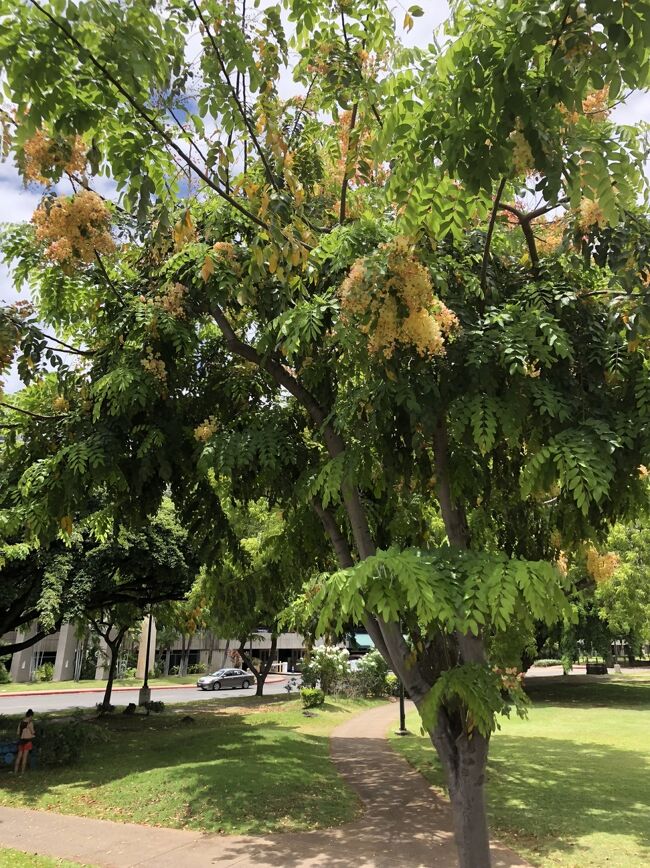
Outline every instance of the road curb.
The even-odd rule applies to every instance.
[[[4,697],[17,697],[38,696],[57,695],[102,693],[106,692],[104,688],[80,688],[79,689],[16,691],[0,691],[0,700]],[[196,684],[183,684],[175,685],[156,686],[150,686],[151,691],[160,690],[167,690],[190,689],[197,690]],[[290,675],[268,675],[265,683],[279,683],[289,679]],[[112,688],[112,693],[118,692],[139,691],[142,687],[136,686],[132,687],[116,686]]]

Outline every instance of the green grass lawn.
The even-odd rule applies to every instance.
[[[45,690],[65,690],[98,689],[104,690],[106,686],[106,680],[89,680],[78,681],[31,682],[0,684],[0,694],[5,693]],[[187,676],[172,676],[165,678],[155,678],[149,679],[149,686],[154,687],[160,687],[164,686],[171,687],[186,684],[195,684],[199,675],[189,675]],[[113,687],[142,687],[142,679],[128,678],[124,679],[116,679]]]
[[[338,825],[359,815],[361,803],[339,776],[330,760],[328,735],[335,726],[372,703],[331,700],[312,717],[304,717],[298,701],[279,696],[246,701],[246,707],[230,708],[204,701],[188,710],[187,705],[159,716],[123,716],[117,713],[87,726],[104,726],[110,734],[110,743],[86,747],[83,759],[69,767],[37,770],[18,778],[0,772],[0,805],[28,807],[112,820],[227,833],[261,833],[280,830],[300,830]],[[182,718],[189,713],[194,718],[192,723],[183,723]]]
[[[583,868],[641,868],[650,865],[650,682],[573,684],[569,680],[557,679],[552,683],[536,683],[531,679],[529,690],[533,703],[528,720],[506,719],[492,740],[487,792],[493,834],[537,865]],[[439,787],[443,784],[442,773],[429,741],[419,735],[407,738],[392,737],[392,745]],[[412,732],[420,733],[416,714],[407,721]]]
[[[79,868],[81,863],[72,862],[65,860],[51,858],[0,847],[0,865],[4,868]],[[92,868],[87,865],[83,868]]]

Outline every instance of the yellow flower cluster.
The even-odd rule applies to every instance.
[[[567,555],[564,551],[560,551],[560,552],[556,561],[556,564],[560,572],[565,576],[567,575],[569,567]]]
[[[213,436],[217,429],[217,423],[215,417],[211,416],[198,426],[195,428],[194,433],[195,439],[200,442],[205,442]]]
[[[81,174],[85,172],[87,160],[86,156],[87,150],[81,137],[77,136],[51,138],[44,131],[38,130],[24,145],[24,175],[29,180],[44,184],[50,184],[52,174],[62,170],[70,174]]]
[[[609,85],[605,85],[602,89],[594,91],[583,100],[582,107],[583,113],[592,119],[598,121],[606,119],[609,115]]]
[[[93,261],[96,253],[111,253],[115,246],[110,233],[110,216],[108,208],[96,193],[84,190],[72,197],[57,197],[54,201],[46,200],[38,207],[32,218],[38,240],[50,243],[45,254],[51,259],[61,263],[80,262],[89,263]]]
[[[150,346],[147,350],[147,356],[141,359],[141,364],[145,371],[150,374],[164,385],[167,380],[167,372],[165,364],[158,353],[154,353],[153,349]]]
[[[581,116],[585,116],[594,121],[599,121],[606,120],[610,114],[609,99],[609,85],[605,85],[603,88],[592,92],[582,101],[582,111],[569,111],[564,105],[560,104],[558,108],[568,124],[575,124]]]
[[[513,144],[513,168],[517,176],[528,175],[534,172],[534,158],[529,144],[524,134],[521,130],[515,130],[510,135],[510,139]]]
[[[421,357],[444,354],[444,338],[459,325],[456,316],[434,294],[429,272],[417,259],[408,240],[401,236],[381,246],[379,253],[368,259],[360,259],[355,262],[340,289],[343,321],[359,320],[359,330],[367,336],[369,353],[390,358],[398,345],[413,347]]]
[[[497,667],[493,668],[493,670],[496,675],[498,675],[502,683],[502,689],[512,692],[520,688],[524,677],[524,673],[519,671],[514,667],[502,669]]]
[[[178,319],[185,319],[186,313],[184,300],[188,289],[182,284],[177,282],[168,288],[164,294],[158,300],[158,305],[170,315]]]
[[[230,242],[219,241],[221,242],[214,242],[213,249],[218,256],[227,260],[236,260],[236,247]]]
[[[580,203],[579,210],[577,217],[577,227],[584,232],[595,226],[602,227],[608,223],[599,202],[588,199],[582,199]]]
[[[566,222],[563,216],[559,218],[545,221],[541,221],[535,226],[536,230],[536,239],[538,251],[542,255],[550,255],[556,251],[561,245],[563,241],[566,228]]]
[[[612,576],[620,564],[620,557],[611,551],[601,555],[592,545],[587,549],[586,558],[586,566],[589,574],[597,584],[608,581]]]
[[[53,410],[57,413],[62,413],[66,412],[69,408],[69,403],[65,397],[59,395],[54,398],[52,402],[52,406]]]

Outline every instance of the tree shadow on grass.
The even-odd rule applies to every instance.
[[[590,684],[582,682],[576,683],[569,677],[563,678],[557,677],[551,678],[537,677],[526,680],[525,687],[526,691],[535,704],[551,704],[566,707],[601,707],[634,709],[639,708],[650,708],[650,681],[641,683],[609,682],[598,681]]]
[[[110,743],[86,746],[83,761],[63,768],[45,768],[18,778],[7,775],[2,784],[7,794],[6,804],[15,804],[10,793],[20,794],[20,804],[110,819],[225,832],[258,833],[280,828],[299,829],[340,823],[356,815],[359,802],[343,781],[330,761],[328,737],[299,732],[294,725],[259,720],[252,722],[241,715],[197,714],[194,723],[184,725],[177,716],[157,718],[119,718],[100,724],[111,732]]]
[[[650,763],[643,754],[606,745],[548,738],[524,739],[501,734],[494,741],[489,767],[487,788],[490,811],[497,827],[506,829],[529,844],[537,853],[546,854],[554,850],[580,850],[580,837],[597,833],[632,838],[639,852],[639,859],[650,864]]]

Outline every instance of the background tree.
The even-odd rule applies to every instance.
[[[645,515],[627,524],[618,524],[613,527],[606,542],[608,555],[616,558],[613,570],[600,576],[595,591],[595,600],[601,619],[606,623],[613,638],[626,641],[630,663],[641,653],[643,646],[650,643],[650,536]]]
[[[12,12],[0,50],[12,103],[7,113],[19,165],[28,179],[70,177],[77,188],[72,198],[46,196],[30,228],[11,233],[4,248],[38,295],[38,315],[14,308],[3,316],[3,359],[17,355],[25,380],[57,366],[57,396],[32,407],[4,407],[9,519],[39,539],[57,535],[62,516],[90,512],[97,486],[109,488],[116,511],[151,513],[167,487],[201,541],[206,563],[225,508],[211,480],[227,477],[230,497],[313,506],[342,569],[316,578],[303,596],[325,631],[361,621],[414,700],[446,770],[461,865],[481,868],[490,862],[483,789],[489,741],[498,714],[523,703],[518,680],[500,677],[500,650],[530,635],[537,620],[553,621],[568,612],[562,574],[552,565],[559,556],[632,514],[645,493],[637,467],[647,461],[648,368],[646,331],[647,221],[636,205],[643,188],[643,151],[636,132],[613,124],[608,111],[625,89],[647,87],[650,4],[565,0],[458,4],[442,48],[403,52],[386,4],[356,0],[341,7],[317,0],[287,0],[299,58],[293,76],[307,91],[300,101],[281,101],[277,83],[290,55],[281,17],[274,6],[249,19],[237,4],[84,4],[82,20],[63,6],[31,0]],[[97,170],[111,173],[123,191],[117,210],[88,189]],[[437,503],[448,542],[439,547],[426,518]],[[179,201],[178,170],[200,186],[195,201]],[[198,32],[199,76],[185,59],[185,41]],[[81,365],[71,372],[54,346],[78,355]]]
[[[278,635],[282,631],[284,613],[298,594],[306,580],[319,566],[318,558],[324,554],[321,537],[314,533],[314,519],[304,510],[285,512],[278,507],[272,507],[265,498],[247,503],[234,502],[226,509],[233,534],[239,541],[239,546],[219,563],[206,570],[202,578],[202,591],[208,601],[215,627],[223,638],[235,640],[239,655],[256,678],[256,695],[262,696],[265,682],[275,658]],[[270,648],[264,661],[258,660],[253,647],[261,629],[270,633]]]

